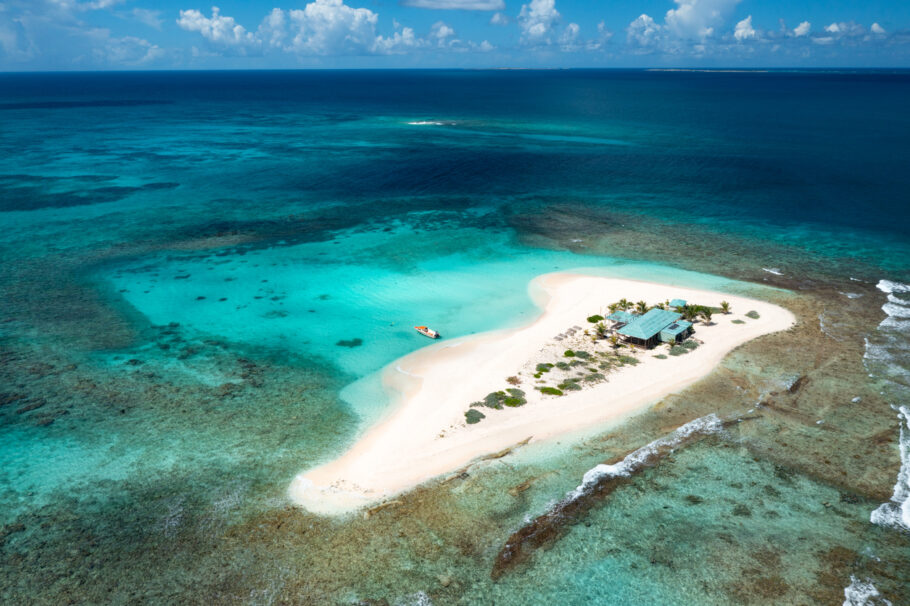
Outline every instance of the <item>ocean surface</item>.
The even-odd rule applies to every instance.
[[[4,603],[154,603],[619,604],[910,603],[910,247],[910,71],[695,72],[498,70],[494,71],[343,71],[0,74],[0,600]],[[378,372],[427,343],[411,326],[425,323],[452,337],[522,325],[538,314],[526,288],[533,276],[562,269],[750,294],[786,305],[800,318],[796,329],[738,349],[713,376],[624,424],[593,437],[531,447],[502,463],[480,465],[456,483],[431,483],[367,519],[328,520],[294,508],[285,493],[296,472],[337,456],[389,408]],[[554,541],[502,573],[496,556],[512,534],[542,518],[555,524]],[[633,466],[633,453],[673,441],[678,426],[713,419],[699,440],[679,444],[655,466]],[[583,480],[616,475],[622,482],[607,496],[585,494]],[[582,495],[584,511],[546,517]]]

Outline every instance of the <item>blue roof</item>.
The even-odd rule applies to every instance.
[[[681,299],[677,298],[670,301],[669,305],[671,306],[669,307],[682,307],[686,306],[687,302],[686,300]]]
[[[624,327],[621,328],[616,331],[623,335],[644,340],[648,340],[659,333],[668,326],[680,319],[680,314],[674,311],[665,310],[653,308],[643,315],[636,317]]]
[[[679,320],[671,324],[662,330],[661,329],[660,335],[662,340],[667,341],[675,340],[676,336],[686,331],[692,327],[692,323],[683,320]]]
[[[616,322],[629,323],[637,317],[635,315],[623,310],[618,310],[618,311],[611,313],[606,319]]]

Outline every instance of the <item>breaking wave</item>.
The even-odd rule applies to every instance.
[[[862,581],[851,574],[851,584],[844,589],[844,599],[843,606],[871,606],[874,604],[881,604],[887,606],[892,606],[890,601],[885,599],[875,600],[873,598],[882,598],[879,592],[869,579]]]
[[[910,369],[906,368],[910,356],[910,285],[881,279],[876,287],[887,295],[888,301],[881,307],[887,316],[880,324],[875,334],[866,339],[864,362],[870,375],[888,382],[888,396],[900,419],[899,447],[901,466],[891,499],[873,511],[870,517],[871,523],[910,531],[910,403]]]
[[[628,477],[658,453],[660,449],[673,448],[679,445],[695,434],[709,434],[719,432],[723,426],[721,419],[713,413],[689,422],[677,429],[669,435],[654,441],[642,447],[628,455],[620,462],[613,464],[599,464],[585,473],[582,480],[582,484],[567,494],[566,500],[570,501],[579,498],[595,485],[598,481],[606,477]]]

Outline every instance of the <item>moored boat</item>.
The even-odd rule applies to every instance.
[[[415,326],[414,328],[421,334],[430,338],[435,339],[439,338],[440,334],[436,331],[426,326]]]

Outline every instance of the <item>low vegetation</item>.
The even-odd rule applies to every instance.
[[[594,315],[590,316],[586,319],[589,323],[596,324],[603,321],[604,317],[600,315]]]
[[[744,315],[747,317],[753,319],[759,319],[760,317],[759,313],[755,310],[751,310]]]
[[[737,324],[745,324],[745,321],[744,321],[740,319],[735,319],[730,323]]]
[[[551,387],[542,387],[538,388],[541,393],[548,395],[560,396],[565,395],[563,391],[557,388]]]
[[[481,421],[486,416],[479,411],[475,409],[471,409],[465,412],[465,419],[468,424],[475,424]]]

